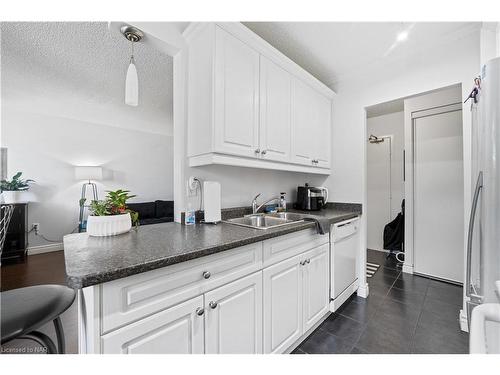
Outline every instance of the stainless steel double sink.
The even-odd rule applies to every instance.
[[[240,226],[263,230],[268,229],[284,226],[304,221],[300,214],[281,212],[282,213],[258,214],[253,214],[242,217],[225,220],[224,222],[227,223]]]

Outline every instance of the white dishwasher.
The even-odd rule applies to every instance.
[[[334,311],[340,307],[358,288],[357,264],[359,251],[359,237],[358,233],[359,223],[359,217],[333,224],[330,233],[331,253],[330,278],[330,311]]]

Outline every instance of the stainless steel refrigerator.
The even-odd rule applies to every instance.
[[[473,195],[468,237],[467,250],[466,276],[464,285],[466,297],[465,302],[469,324],[472,310],[478,305],[486,303],[500,303],[500,298],[496,291],[495,282],[500,279],[500,58],[495,58],[483,66],[481,73],[481,88],[479,92],[477,103],[472,102],[472,187]],[[500,324],[492,322],[486,329],[489,352],[500,353]]]

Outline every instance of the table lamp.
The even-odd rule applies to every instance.
[[[87,180],[88,182],[83,183],[81,193],[80,205],[79,224],[79,231],[81,232],[85,230],[86,222],[84,219],[84,213],[85,207],[90,206],[84,204],[87,199],[87,193],[89,190],[92,196],[92,200],[98,200],[98,196],[97,185],[93,181],[102,180],[103,171],[101,166],[75,166],[75,178],[78,180]]]

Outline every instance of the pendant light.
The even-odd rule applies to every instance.
[[[144,36],[143,32],[135,27],[129,26],[122,26],[121,31],[125,38],[131,42],[131,54],[129,62],[129,66],[127,71],[125,85],[125,104],[132,106],[138,106],[139,98],[139,90],[137,70],[135,65],[134,54],[134,44],[140,41]]]

